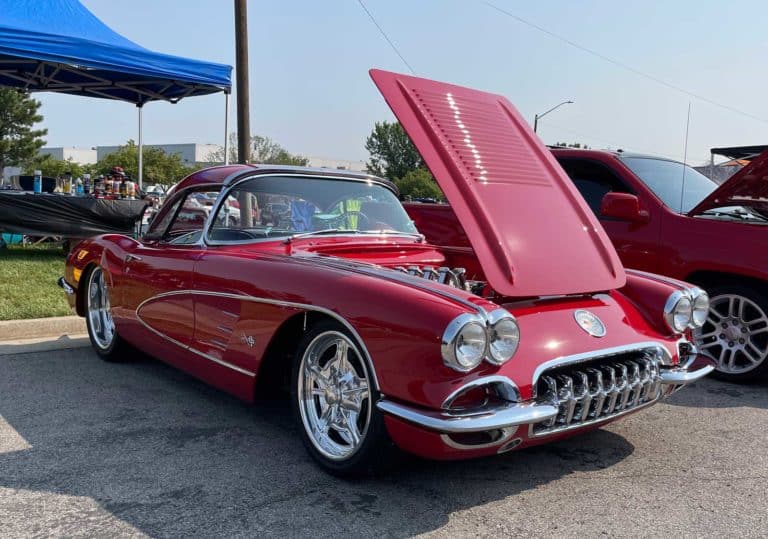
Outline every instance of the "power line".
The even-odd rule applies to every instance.
[[[603,54],[546,29],[496,5],[488,0],[479,0],[489,7],[521,23],[537,30],[553,38],[563,42],[577,49],[608,62],[616,66],[671,89],[715,106],[764,123],[768,123],[768,120],[759,117],[731,106],[713,100],[670,83]]]
[[[407,61],[380,25],[372,14],[368,9],[362,0],[357,0],[362,8],[387,42],[394,51],[408,68],[413,75],[416,75],[415,71]]]

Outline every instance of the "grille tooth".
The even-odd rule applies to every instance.
[[[605,380],[606,403],[600,415],[610,415],[614,410],[619,393],[616,390],[616,373],[612,366],[607,365],[603,367],[604,375],[605,373],[606,382]]]
[[[590,368],[586,371],[593,376],[594,386],[590,386],[590,396],[594,402],[594,405],[591,412],[588,412],[588,417],[595,418],[599,416],[603,408],[606,396],[602,371],[596,368]]]
[[[559,407],[557,417],[532,426],[533,435],[549,433],[611,417],[657,400],[660,395],[660,360],[654,352],[635,351],[607,358],[599,358],[584,365],[575,365],[571,367],[556,367],[542,374],[536,386],[538,401]]]
[[[558,394],[559,406],[558,422],[567,425],[571,423],[574,414],[576,403],[574,395],[574,388],[573,379],[567,375],[562,374],[557,377],[557,379],[560,383]]]
[[[616,409],[616,411],[624,410],[628,402],[632,388],[630,383],[627,365],[623,363],[614,365],[614,368],[618,374],[617,383],[617,390],[619,394],[618,403]]]
[[[589,413],[592,398],[589,389],[589,378],[586,372],[582,371],[576,371],[574,374],[575,378],[574,387],[574,396],[576,403],[573,419],[577,421],[582,421],[586,419]]]

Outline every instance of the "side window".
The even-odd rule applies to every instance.
[[[184,245],[199,242],[204,227],[218,194],[218,190],[210,191],[209,187],[206,191],[200,190],[188,191],[174,202],[172,207],[164,214],[160,222],[152,228],[151,233],[147,236],[172,244]]]
[[[627,193],[631,192],[617,176],[606,166],[598,162],[578,159],[563,159],[558,160],[594,213],[599,217],[602,198],[609,192],[620,192]]]
[[[152,222],[145,238],[154,240],[162,238],[175,215],[182,202],[184,197],[181,197],[176,199],[163,215],[163,217],[158,221]]]

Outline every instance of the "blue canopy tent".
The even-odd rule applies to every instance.
[[[139,116],[139,183],[142,183],[142,107],[146,102],[163,100],[174,103],[185,97],[225,92],[225,157],[228,139],[226,135],[231,81],[231,66],[162,54],[141,47],[112,30],[76,0],[0,0],[0,86],[16,87],[28,91],[46,91],[125,101],[138,105]]]

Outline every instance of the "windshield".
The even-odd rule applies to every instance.
[[[666,205],[675,211],[683,213],[687,213],[716,189],[717,184],[691,167],[678,162],[660,159],[640,157],[621,157],[622,162],[626,164]],[[681,191],[682,193],[682,209],[681,206]]]
[[[418,232],[394,193],[378,183],[362,181],[312,177],[282,176],[261,176],[241,183],[227,193],[227,197],[218,209],[209,233],[209,239],[220,242],[237,241],[265,238],[275,238],[306,234],[394,233],[413,234]]]

